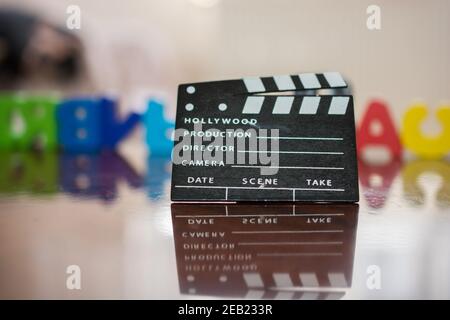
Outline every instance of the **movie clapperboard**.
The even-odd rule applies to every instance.
[[[226,202],[249,201],[303,201],[320,202],[324,201],[355,202],[359,201],[353,97],[339,93],[348,86],[338,72],[315,73],[267,77],[185,84],[179,86],[174,140],[171,200],[176,201],[222,201]]]

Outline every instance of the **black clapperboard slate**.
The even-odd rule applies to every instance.
[[[218,202],[259,201],[355,202],[359,201],[353,99],[351,95],[336,95],[332,93],[348,86],[338,72],[328,72],[266,77],[251,77],[243,79],[185,84],[179,85],[177,106],[176,129],[184,129],[187,135],[197,134],[194,130],[194,122],[202,122],[202,132],[212,129],[223,132],[227,130],[268,129],[268,134],[257,139],[270,140],[270,129],[278,129],[278,172],[274,175],[261,175],[261,163],[227,163],[224,155],[224,163],[207,163],[200,161],[173,161],[171,196],[172,201],[213,201]],[[193,137],[187,140],[175,139],[174,158],[179,142],[186,148],[192,148]],[[240,119],[240,124],[224,123],[223,119]],[[236,158],[237,152],[248,152],[249,148],[238,151],[236,143],[233,152]],[[205,146],[209,145],[213,139],[200,142]],[[333,92],[329,95],[319,93]],[[270,157],[270,141],[268,153]],[[266,162],[265,166],[272,166]]]

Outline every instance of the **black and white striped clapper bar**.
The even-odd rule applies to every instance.
[[[338,72],[326,72],[264,77],[248,77],[243,79],[186,84],[179,85],[178,92],[176,123],[174,139],[171,199],[175,201],[270,201],[355,202],[359,201],[353,99],[351,95],[336,94],[348,86]]]

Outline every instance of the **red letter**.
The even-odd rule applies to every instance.
[[[386,164],[378,166],[367,164],[361,159],[358,164],[359,177],[361,185],[364,191],[363,193],[369,206],[376,209],[382,208],[384,205],[389,193],[391,185],[402,165],[401,160],[397,158],[392,158],[390,162]]]
[[[390,151],[393,158],[401,158],[402,154],[402,147],[388,110],[385,104],[379,101],[372,101],[369,105],[357,131],[357,149],[358,155],[361,159],[364,148],[369,145],[382,145],[387,147]],[[375,134],[371,132],[371,126],[377,121],[381,126],[381,130],[380,134]]]

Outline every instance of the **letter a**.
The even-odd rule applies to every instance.
[[[366,13],[369,15],[366,22],[366,25],[369,30],[380,30],[381,28],[381,9],[379,6],[375,5],[369,5],[366,10]]]
[[[358,129],[357,134],[357,139],[358,155],[361,159],[364,148],[369,145],[382,145],[387,147],[390,151],[392,155],[392,158],[400,158],[402,155],[402,147],[397,133],[391,118],[389,114],[388,109],[384,103],[377,101],[372,101],[369,105]],[[376,122],[382,125],[382,130],[379,135],[376,135],[371,132],[371,126]]]
[[[71,265],[67,267],[66,272],[66,273],[70,275],[67,277],[66,284],[67,289],[72,290],[76,289],[79,290],[81,289],[81,270],[79,266],[77,265]]]
[[[66,27],[71,30],[76,29],[81,29],[81,10],[79,6],[75,5],[69,5],[66,10],[66,13],[69,14],[66,21]]]

